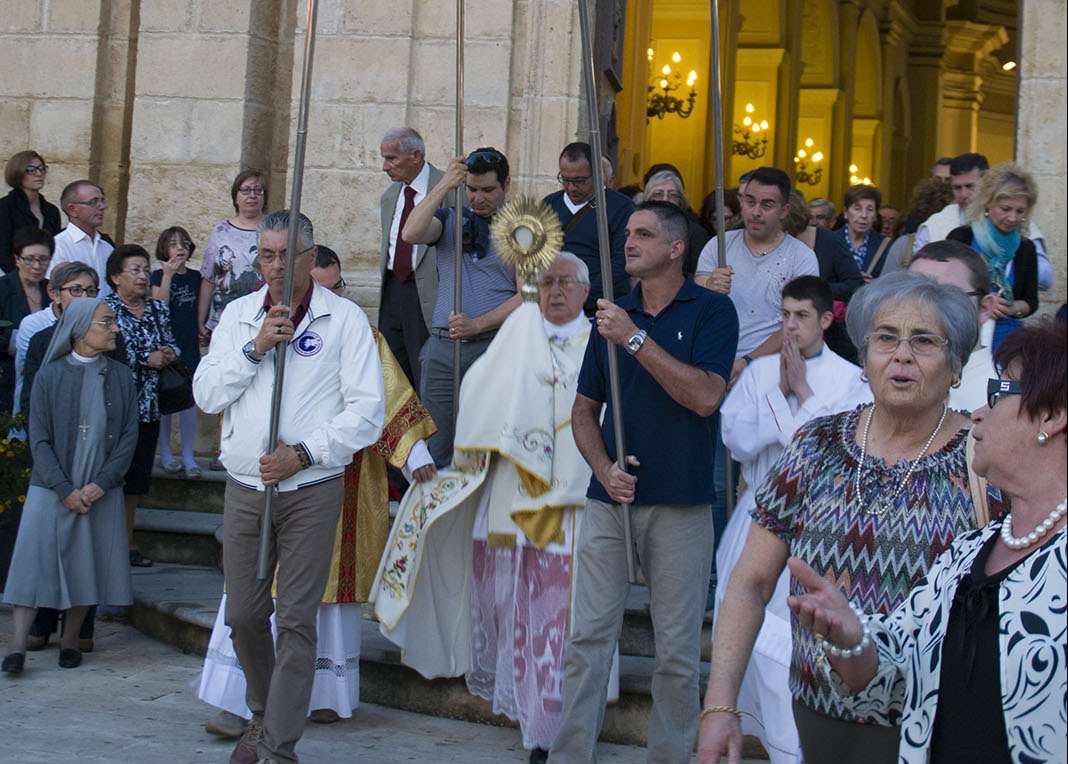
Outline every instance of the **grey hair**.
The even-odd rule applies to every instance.
[[[288,231],[290,224],[290,210],[280,210],[266,215],[259,223],[257,228],[260,238],[265,231]],[[298,224],[298,244],[301,250],[306,250],[314,245],[314,232],[312,223],[309,218],[302,213],[299,213]]]
[[[831,200],[824,198],[817,198],[808,202],[809,209],[823,207],[829,207],[832,215],[837,211],[834,204]]]
[[[586,263],[573,253],[568,251],[561,251],[557,256],[554,261],[563,261],[574,265],[578,282],[588,285],[590,284],[589,269]]]
[[[397,143],[399,150],[403,152],[418,152],[425,155],[426,151],[424,141],[422,137],[415,129],[408,127],[399,127],[388,130],[381,140],[381,144],[393,143]]]
[[[57,290],[65,286],[70,282],[82,275],[89,275],[95,287],[99,287],[99,276],[96,269],[81,261],[68,261],[59,264],[53,269],[49,283],[52,288]]]
[[[673,172],[667,170],[663,170],[655,173],[650,177],[643,190],[642,201],[646,201],[649,190],[662,183],[669,182],[674,185],[681,198],[680,207],[684,208],[688,208],[688,203],[681,178]]]
[[[867,343],[866,338],[871,331],[878,312],[886,306],[906,302],[916,302],[933,307],[938,315],[948,340],[948,358],[955,374],[960,374],[979,338],[979,331],[977,310],[973,300],[959,287],[940,283],[924,275],[909,271],[897,271],[880,277],[858,290],[851,299],[846,314],[846,326],[850,338],[857,348],[862,366],[866,360]]]

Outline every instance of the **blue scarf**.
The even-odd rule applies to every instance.
[[[970,225],[973,235],[973,246],[986,260],[995,292],[1011,302],[1013,298],[1013,287],[1009,280],[1007,271],[1021,243],[1021,234],[1017,228],[1008,234],[1001,232],[991,221],[986,215]]]

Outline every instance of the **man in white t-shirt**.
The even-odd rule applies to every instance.
[[[785,232],[784,224],[789,211],[790,182],[788,176],[778,168],[762,167],[751,173],[740,194],[744,229],[726,232],[727,267],[717,268],[717,240],[714,236],[701,251],[695,281],[714,291],[729,295],[735,305],[739,320],[739,340],[731,383],[753,359],[780,352],[782,344],[781,319],[781,292],[786,283],[802,275],[819,275],[818,262],[813,251],[802,242]]]
[[[90,180],[76,180],[65,187],[60,198],[61,209],[68,217],[68,226],[55,237],[55,249],[47,276],[51,278],[51,272],[62,263],[76,261],[88,264],[98,273],[99,297],[105,297],[113,292],[106,279],[106,265],[108,257],[114,248],[111,240],[99,231],[108,205],[103,190]]]

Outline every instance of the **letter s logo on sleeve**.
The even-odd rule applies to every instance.
[[[295,350],[297,354],[307,357],[317,354],[323,348],[323,340],[319,335],[311,331],[306,331],[294,341]]]

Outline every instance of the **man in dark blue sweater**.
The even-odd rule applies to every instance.
[[[566,146],[560,155],[558,179],[563,189],[545,197],[544,202],[552,208],[559,218],[565,234],[563,249],[576,255],[588,266],[590,274],[590,293],[583,307],[587,317],[596,313],[596,300],[604,296],[597,230],[597,216],[594,207],[594,189],[590,145],[583,142],[574,142]],[[613,294],[616,299],[630,292],[630,282],[625,267],[624,244],[626,239],[625,226],[635,206],[626,196],[611,189],[605,189],[611,254]]]

